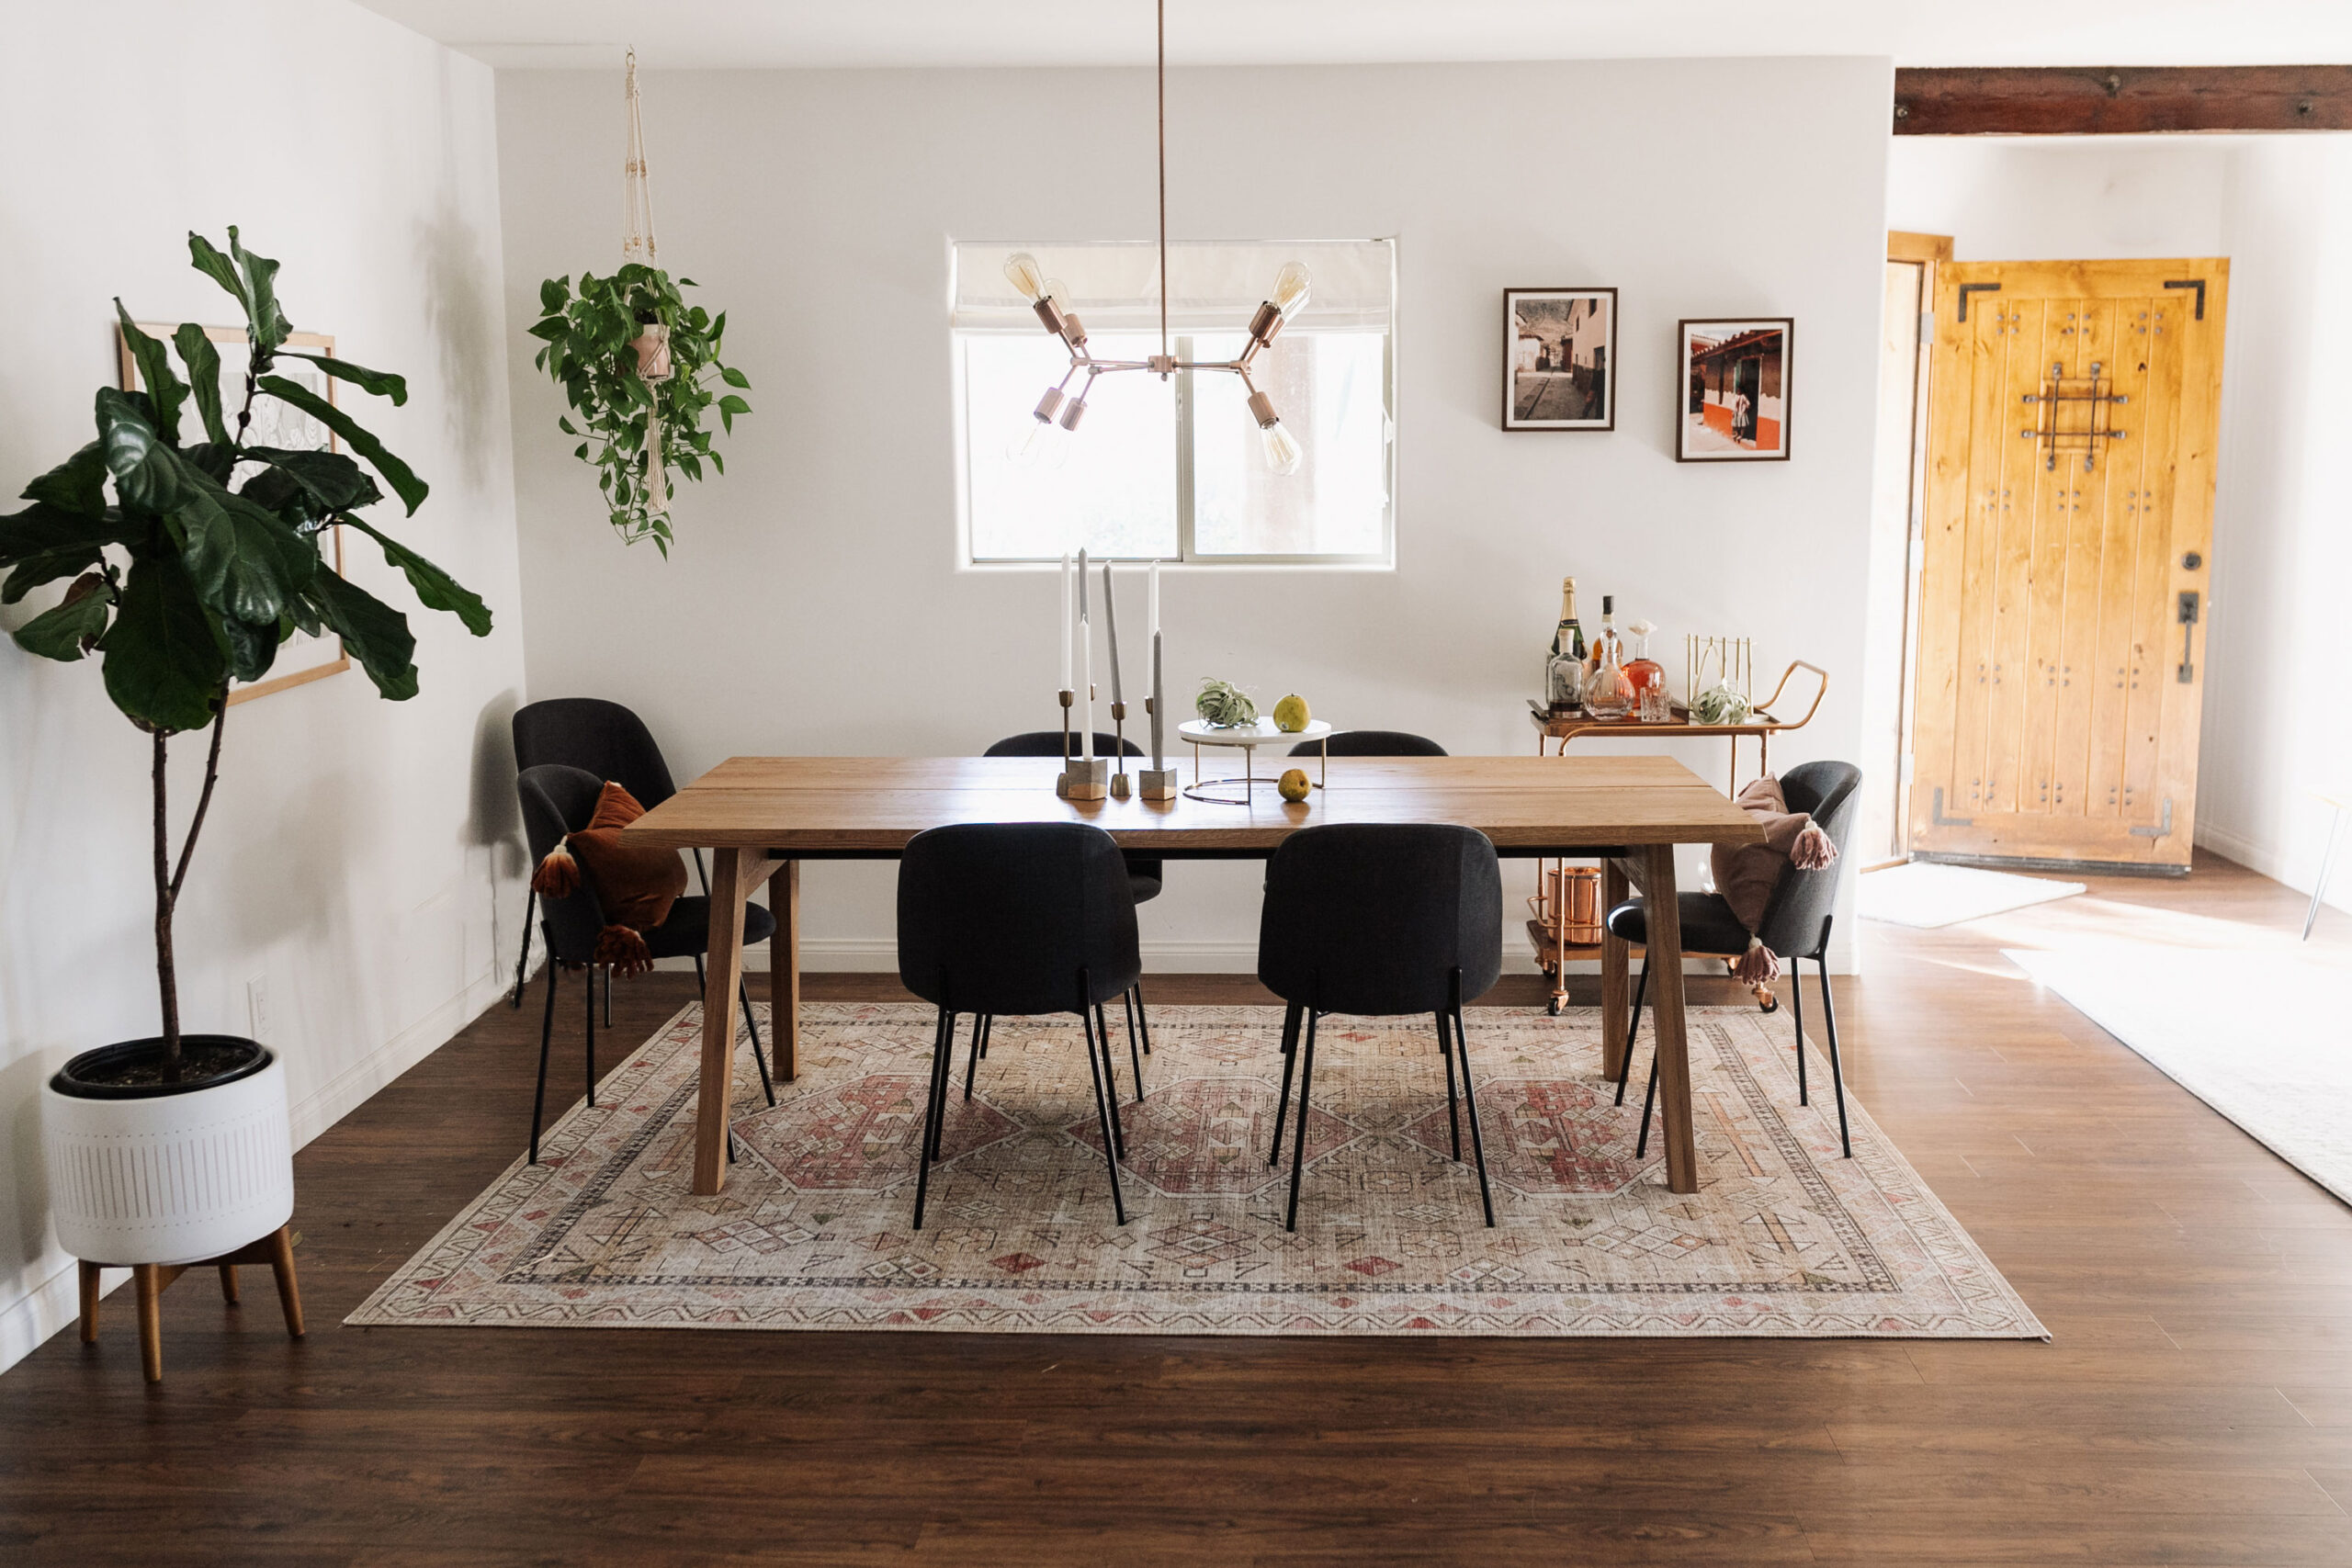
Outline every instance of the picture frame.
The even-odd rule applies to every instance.
[[[1612,287],[1514,288],[1504,290],[1502,428],[1507,431],[1612,431],[1615,426],[1615,384],[1618,290]]]
[[[349,671],[352,662],[339,637],[330,634],[314,637],[298,630],[279,649],[269,674],[261,682],[232,683],[226,703],[234,705]],[[293,449],[339,450],[334,432],[300,411],[271,400],[256,404],[253,444]],[[224,412],[241,406],[250,344],[245,327],[205,327],[205,335],[219,353]],[[305,360],[277,360],[271,369],[334,404],[335,381]],[[119,325],[116,332],[122,390],[143,390],[133,354]],[[284,346],[333,356],[335,340],[329,334],[296,331],[288,334]],[[340,526],[330,529],[322,552],[326,564],[339,575],[345,575]],[[138,329],[167,344],[177,330],[176,324],[141,321]]]
[[[1793,322],[1792,318],[1725,317],[1679,321],[1675,458],[1680,462],[1745,462],[1786,460],[1790,455]]]

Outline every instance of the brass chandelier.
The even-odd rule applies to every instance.
[[[1141,360],[1103,360],[1090,352],[1086,333],[1059,281],[1046,276],[1035,257],[1024,251],[1008,257],[1004,275],[1034,309],[1045,329],[1067,347],[1070,366],[1058,384],[1047,389],[1034,411],[1034,424],[1009,454],[1020,466],[1031,466],[1077,429],[1086,412],[1088,396],[1099,376],[1122,371],[1148,371],[1165,380],[1177,371],[1224,371],[1238,376],[1247,393],[1247,407],[1259,426],[1267,466],[1277,474],[1295,474],[1304,457],[1299,442],[1283,426],[1270,399],[1250,378],[1251,363],[1308,299],[1310,282],[1307,267],[1295,260],[1279,269],[1271,296],[1257,308],[1248,326],[1249,341],[1238,357],[1223,361],[1180,360],[1171,354],[1168,321],[1166,127],[1165,106],[1165,0],[1157,0],[1157,53],[1160,353]],[[1086,378],[1073,397],[1069,383],[1082,372]]]

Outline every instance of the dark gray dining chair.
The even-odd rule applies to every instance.
[[[594,950],[607,921],[588,876],[582,876],[578,888],[568,897],[545,898],[539,906],[546,952],[547,996],[529,1145],[529,1163],[537,1163],[559,973],[567,966],[586,971],[585,1062],[587,1103],[594,1107],[597,1078],[595,1061],[596,999]],[[583,770],[544,763],[523,771],[517,780],[518,796],[534,866],[572,832],[584,829],[592,818],[605,781]],[[707,949],[711,902],[706,895],[676,898],[662,925],[643,933],[653,958],[692,956],[700,984],[707,990],[703,960]],[[747,994],[742,995],[743,1014],[767,1104],[775,1104],[773,1084]],[[759,905],[745,905],[743,942],[765,941],[776,928],[772,913]]]
[[[1457,1057],[1487,1226],[1496,1224],[1467,1052],[1463,1007],[1491,987],[1500,975],[1502,919],[1499,866],[1493,844],[1466,826],[1413,824],[1336,824],[1303,829],[1283,840],[1268,865],[1259,946],[1258,978],[1284,1001],[1283,1084],[1269,1165],[1277,1165],[1294,1066],[1298,1074],[1298,1103],[1286,1228],[1295,1231],[1303,1174],[1318,1019],[1332,1012],[1374,1016],[1432,1013],[1445,1066],[1453,1159],[1462,1157],[1454,1079]]]
[[[677,793],[673,777],[648,728],[634,712],[620,704],[598,698],[576,697],[544,700],[520,707],[512,717],[511,727],[518,773],[541,765],[565,765],[621,784],[648,812]],[[522,1003],[537,895],[529,893],[511,1005],[519,1010]],[[707,868],[698,850],[693,856],[704,895],[709,893]],[[608,976],[605,1022],[611,1022]]]
[[[1064,755],[1064,736],[1057,730],[1026,732],[1011,736],[991,744],[982,755],[989,757],[1053,757]],[[1139,905],[1158,897],[1164,886],[1164,862],[1159,857],[1128,853],[1124,856],[1135,901]],[[1123,1001],[1130,1032],[1139,1033],[1142,1051],[1148,1055],[1151,1049],[1148,1018],[1139,977]],[[1094,733],[1095,756],[1141,758],[1146,752],[1136,741],[1122,741],[1114,732]],[[1069,758],[1078,756],[1081,740],[1074,730],[1069,738]],[[978,1048],[979,1057],[985,1059],[988,1043],[985,1030]]]
[[[1782,871],[1752,934],[1719,893],[1686,893],[1677,896],[1684,954],[1735,959],[1748,950],[1751,936],[1791,964],[1790,997],[1794,1025],[1801,1106],[1809,1103],[1802,1007],[1804,960],[1814,962],[1820,990],[1844,1158],[1852,1156],[1834,1007],[1825,965],[1842,860],[1859,802],[1861,771],[1850,762],[1821,761],[1792,768],[1780,781],[1790,811],[1807,813],[1838,850],[1837,860],[1819,869],[1803,870],[1792,864]],[[1631,1015],[1625,1055],[1616,1089],[1616,1104],[1623,1104],[1648,977],[1646,904],[1637,897],[1610,910],[1605,919],[1611,934],[1646,949]],[[1645,1156],[1657,1081],[1655,1052],[1635,1157]]]
[[[1432,739],[1408,732],[1386,730],[1338,731],[1321,739],[1306,741],[1294,746],[1289,754],[1293,756],[1374,757],[1448,756],[1447,750]]]
[[[958,1018],[974,1016],[965,1093],[969,1099],[984,1029],[995,1017],[1077,1013],[1083,1026],[1116,1222],[1126,1223],[1116,1168],[1125,1152],[1115,1068],[1102,1004],[1130,990],[1141,970],[1135,904],[1124,860],[1110,834],[1085,823],[959,824],[923,831],[909,840],[900,862],[898,889],[898,945],[901,983],[937,1010],[913,1213],[913,1228],[922,1228],[931,1168],[940,1154]],[[1136,1059],[1137,1099],[1142,1097],[1140,1061]]]

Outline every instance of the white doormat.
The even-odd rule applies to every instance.
[[[2003,950],[2006,956],[2169,1077],[2335,1195],[2352,1203],[2352,1012],[2345,1008],[2346,969],[2288,953],[2185,949],[2145,943],[2118,943],[2056,951]]]
[[[1863,918],[1918,928],[1941,927],[2085,893],[2086,884],[1925,862],[1916,862],[1862,874],[1858,880],[1858,911]]]

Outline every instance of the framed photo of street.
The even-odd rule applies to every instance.
[[[1507,288],[1505,294],[1502,427],[1506,430],[1613,430],[1617,289],[1611,288]]]
[[[1679,350],[1676,459],[1688,462],[1785,461],[1790,452],[1790,390],[1792,320],[1788,318],[1686,319],[1677,323]]]
[[[340,638],[330,633],[315,637],[298,629],[280,648],[266,677],[259,682],[233,683],[226,701],[233,705],[345,671],[352,666]],[[266,397],[255,401],[245,444],[297,450],[338,450],[333,432],[302,411]],[[243,388],[250,357],[246,329],[206,326],[205,334],[219,353],[222,408],[232,423],[243,405]],[[310,362],[285,357],[275,361],[269,372],[288,378],[334,404],[334,381]],[[298,332],[288,334],[285,346],[332,356],[335,340],[329,334]],[[135,359],[118,327],[121,387],[126,390],[143,390]],[[322,545],[324,562],[339,575],[345,575],[341,533],[337,526]],[[177,328],[173,323],[140,322],[139,329],[168,344]],[[232,475],[233,484],[244,475]]]

